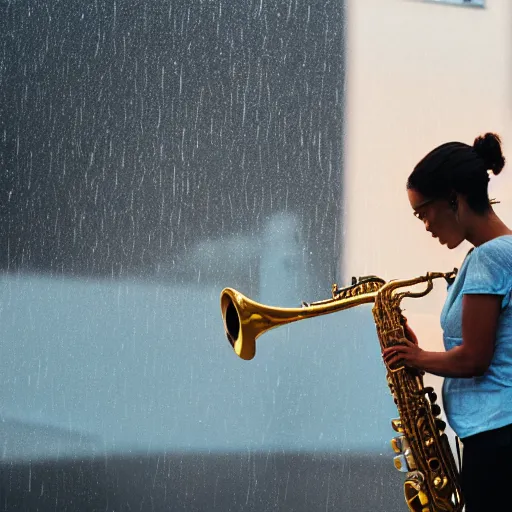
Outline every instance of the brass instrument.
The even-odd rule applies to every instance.
[[[397,435],[390,442],[395,453],[394,464],[398,470],[407,473],[404,485],[404,497],[409,510],[413,512],[461,512],[464,506],[459,479],[459,475],[445,431],[446,425],[439,417],[441,411],[434,388],[423,386],[423,372],[398,364],[393,367],[387,366],[387,382],[400,416],[390,422]],[[406,342],[405,321],[400,305],[401,299],[423,297],[433,289],[433,279],[442,278],[449,282],[455,278],[457,270],[448,273],[430,272],[425,275],[410,279],[385,281],[373,275],[353,280],[351,285],[340,289],[333,283],[331,299],[302,304],[300,308],[276,308],[260,304],[231,288],[226,288],[220,293],[221,310],[226,335],[236,354],[242,359],[249,360],[255,356],[256,339],[266,331],[288,323],[331,313],[368,303],[374,303],[372,310],[381,349]],[[402,289],[426,282],[426,288],[418,293]]]

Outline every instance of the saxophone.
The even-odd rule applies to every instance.
[[[391,446],[395,454],[393,461],[396,468],[406,474],[403,488],[406,504],[411,512],[461,512],[464,506],[458,470],[445,432],[446,424],[439,417],[442,408],[436,403],[437,395],[432,387],[424,387],[423,380],[424,373],[397,363],[391,367],[386,365],[388,386],[398,411],[399,418],[391,420],[391,426],[397,435],[391,439]],[[332,287],[332,298],[310,303],[302,302],[301,308],[276,308],[260,304],[231,288],[225,288],[221,293],[221,310],[226,335],[236,354],[243,359],[250,360],[255,354],[257,337],[269,330],[288,323],[346,309],[367,303],[373,303],[372,312],[381,349],[406,342],[405,321],[400,305],[402,299],[423,297],[433,289],[433,279],[443,278],[450,283],[455,277],[457,270],[447,273],[433,272],[411,279],[386,281],[376,276],[353,278],[350,286],[339,289],[335,283]],[[407,289],[421,283],[426,283],[425,289],[415,292]]]

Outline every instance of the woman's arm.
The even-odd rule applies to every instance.
[[[445,352],[432,352],[423,350],[412,342],[384,349],[382,354],[387,365],[391,365],[401,360],[407,366],[415,368],[444,377],[473,377],[483,375],[490,365],[493,356],[499,316],[501,311],[502,296],[486,294],[478,295],[464,295],[462,311],[462,335],[463,341],[461,345]]]

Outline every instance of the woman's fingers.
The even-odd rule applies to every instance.
[[[403,361],[407,359],[407,355],[409,351],[409,346],[405,344],[397,345],[385,348],[382,352],[383,358],[386,364],[391,365],[399,361]],[[408,344],[412,344],[411,342],[407,342]]]
[[[408,340],[400,340],[400,343],[398,344],[387,347],[382,350],[382,354],[388,354],[392,352],[407,352],[405,351],[411,350],[409,349],[415,346],[415,344],[414,343]]]
[[[386,357],[385,362],[388,366],[392,366],[396,363],[397,363],[404,360],[403,359],[399,354],[394,354],[387,358]]]
[[[397,356],[401,356],[402,352],[397,350],[396,350],[391,349],[386,352],[383,353],[383,357],[386,361],[393,357]]]

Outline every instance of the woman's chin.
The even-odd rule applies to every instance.
[[[441,240],[438,241],[442,244],[440,245],[447,245],[445,246],[449,249],[454,249],[458,247],[462,242],[464,240],[451,240],[447,241],[439,239]]]

